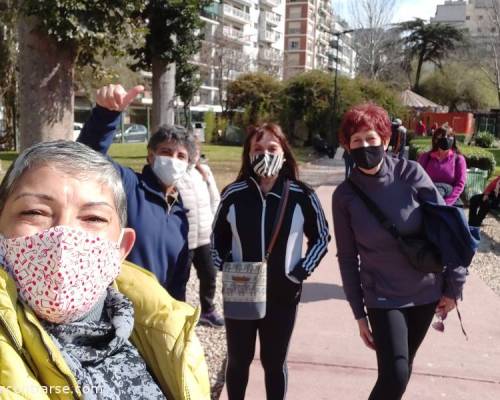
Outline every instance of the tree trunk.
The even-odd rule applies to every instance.
[[[152,121],[153,133],[157,130],[160,125],[174,125],[174,119],[175,81],[175,63],[168,64],[161,60],[154,58],[152,62],[152,74],[153,88],[152,93],[153,97],[152,116]]]
[[[32,17],[24,17],[19,22],[19,93],[20,137],[19,150],[21,151],[34,144],[43,141],[59,139],[73,140],[74,102],[73,76],[76,57],[76,50],[71,46],[62,46],[37,28],[37,20]]]
[[[422,68],[423,64],[423,59],[424,55],[421,51],[421,53],[418,59],[417,72],[416,70],[415,84],[413,89],[417,94],[419,89],[419,84],[421,73]]]

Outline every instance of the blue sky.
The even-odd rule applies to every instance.
[[[439,4],[444,4],[444,0],[397,0],[397,8],[392,22],[398,22],[412,19],[418,17],[427,20],[431,17],[435,17],[436,6]],[[349,10],[348,4],[354,0],[332,0],[335,9],[342,15],[347,17]]]

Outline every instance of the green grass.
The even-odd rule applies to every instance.
[[[241,160],[242,146],[228,146],[205,144],[202,147],[201,152],[206,155],[209,164],[213,172],[220,190],[235,179],[241,165]],[[124,144],[116,143],[110,147],[109,154],[115,161],[124,166],[129,167],[137,171],[141,171],[146,162],[147,150],[145,143],[128,143]],[[299,163],[304,163],[310,161],[315,158],[311,148],[296,148],[294,153]],[[17,155],[16,152],[11,151],[9,152],[0,152],[0,159],[2,167],[1,175],[3,175]]]
[[[0,153],[0,157],[1,167],[0,172],[1,176],[3,176],[9,167],[12,162],[17,156],[17,152],[13,151],[1,151]]]

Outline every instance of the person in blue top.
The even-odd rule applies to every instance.
[[[162,125],[151,137],[147,146],[147,163],[140,174],[111,160],[121,176],[126,193],[128,206],[127,225],[136,231],[137,241],[126,259],[153,272],[161,283],[174,298],[184,301],[187,281],[189,276],[188,261],[188,223],[185,209],[176,187],[176,182],[186,173],[189,160],[195,156],[195,140],[183,127]],[[113,137],[120,122],[121,112],[145,89],[141,86],[137,86],[127,92],[121,85],[109,85],[97,90],[96,105],[76,141],[83,143],[103,154],[107,153],[113,141]]]

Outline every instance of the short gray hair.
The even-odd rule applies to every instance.
[[[126,227],[127,214],[126,197],[120,175],[114,166],[106,157],[81,143],[63,140],[56,140],[38,143],[23,151],[11,165],[0,185],[0,214],[1,214],[9,197],[14,190],[24,172],[32,168],[44,165],[53,165],[60,171],[82,179],[95,179],[99,182],[105,184],[111,189],[116,209],[118,214],[121,227]]]
[[[148,149],[155,151],[160,144],[166,141],[168,142],[172,142],[176,145],[180,145],[185,147],[188,153],[188,157],[190,162],[194,160],[196,153],[196,144],[194,135],[184,127],[179,125],[161,125],[151,137],[147,145]]]

